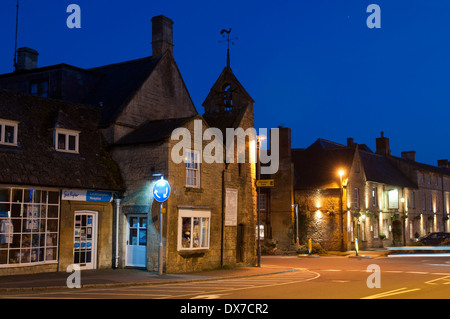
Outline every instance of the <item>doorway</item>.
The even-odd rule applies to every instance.
[[[127,230],[126,253],[126,266],[131,267],[146,267],[147,236],[147,215],[127,215]]]
[[[75,221],[74,226],[74,245],[73,258],[74,264],[80,265],[80,269],[96,269],[97,265],[97,224],[98,212],[86,211],[79,211],[74,214]]]

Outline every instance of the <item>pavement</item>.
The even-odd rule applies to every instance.
[[[115,287],[137,285],[158,285],[172,283],[204,281],[222,279],[241,278],[274,274],[295,271],[290,267],[267,265],[263,263],[261,267],[238,267],[231,269],[224,269],[210,270],[199,272],[183,274],[168,274],[158,275],[157,273],[139,269],[109,269],[87,270],[81,271],[81,288]],[[22,275],[0,276],[0,293],[69,289],[67,286],[67,280],[71,273],[63,272],[48,272],[44,273]],[[358,256],[353,252],[330,254],[332,256],[340,256],[343,258],[375,258],[385,256],[386,251],[380,250],[375,251],[360,251]],[[323,257],[321,256],[306,256],[309,257]]]

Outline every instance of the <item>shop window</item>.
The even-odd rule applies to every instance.
[[[0,119],[0,144],[6,145],[17,146],[18,134],[18,122],[15,121],[5,120]]]
[[[50,263],[56,263],[57,261],[59,226],[59,192],[55,191],[24,188],[0,188],[0,267],[6,267],[11,265],[20,266]]]
[[[75,153],[79,153],[79,131],[75,131],[71,130],[56,128],[53,134],[54,146],[55,150],[60,152]]]
[[[178,229],[178,250],[188,250],[209,249],[210,233],[210,211],[190,210],[179,210]]]

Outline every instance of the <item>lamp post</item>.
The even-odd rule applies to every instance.
[[[260,224],[261,220],[260,205],[260,189],[261,188],[257,187],[257,267],[261,267],[261,251]],[[257,149],[257,155],[256,153],[257,158],[256,173],[256,180],[259,181],[260,179],[260,171],[261,173],[260,166],[260,140],[263,139],[259,136],[257,136],[257,141],[256,145]]]
[[[343,170],[339,170],[338,172],[340,179],[340,197],[339,201],[340,209],[340,220],[341,226],[340,224],[341,236],[341,251],[344,251],[344,228],[343,209],[343,178],[344,172]]]
[[[406,220],[405,203],[405,198],[402,197],[401,200],[403,213],[402,224],[403,242],[403,246],[406,246]]]

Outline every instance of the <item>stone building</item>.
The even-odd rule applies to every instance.
[[[296,243],[305,244],[309,238],[329,250],[348,250],[355,249],[355,238],[360,249],[407,244],[421,236],[433,231],[448,231],[448,163],[444,160],[439,161],[440,167],[436,167],[419,163],[406,156],[412,156],[412,152],[402,153],[403,159],[392,156],[389,146],[389,139],[383,136],[376,139],[376,152],[371,151],[365,144],[357,144],[350,137],[345,145],[320,139],[305,149],[290,149],[290,131],[284,127],[285,136],[279,140],[285,150],[285,162],[293,164],[293,183],[286,177],[292,169],[287,165],[280,165],[279,175],[285,175],[281,189],[285,189],[284,196],[276,191],[280,184],[276,175],[265,177],[275,179],[275,187],[264,191],[264,213],[267,238],[275,241],[279,249],[285,250],[294,249]],[[282,202],[293,205],[294,211],[277,212]],[[293,190],[288,192],[292,184]],[[277,228],[286,230],[279,232]]]
[[[27,48],[20,49],[16,72],[0,75],[0,88],[58,100],[80,103],[89,106],[100,114],[98,126],[107,142],[113,158],[122,173],[124,189],[114,202],[114,217],[110,219],[112,231],[109,238],[114,267],[143,267],[154,272],[158,266],[158,248],[160,231],[164,236],[164,271],[172,273],[202,270],[238,264],[255,265],[255,217],[256,194],[254,185],[255,169],[250,163],[225,163],[222,159],[212,163],[202,161],[202,150],[211,143],[203,140],[203,134],[209,127],[218,127],[224,131],[228,128],[253,128],[253,101],[234,75],[228,63],[205,101],[205,117],[200,116],[193,103],[173,56],[173,21],[164,16],[157,16],[152,19],[152,56],[130,61],[87,69],[61,64],[37,69],[37,52]],[[172,188],[172,193],[165,205],[163,229],[159,229],[159,217],[160,207],[153,198],[151,189],[161,175],[168,180]],[[179,142],[171,137],[176,129],[186,129],[189,134],[189,147],[181,150],[182,162],[174,162],[172,152]],[[250,153],[255,137],[249,137],[244,144],[244,153]],[[226,154],[224,143],[215,146]]]
[[[409,189],[403,196],[403,201],[401,205],[403,206],[406,214],[404,229],[404,239],[408,242],[433,232],[450,232],[450,226],[449,218],[450,208],[450,168],[447,160],[437,160],[437,166],[416,162],[416,151],[410,151],[402,152],[400,157],[393,156],[389,148],[389,139],[383,135],[376,140],[383,139],[386,146],[382,148],[382,152],[397,169],[401,171],[412,181],[417,185],[417,189]]]
[[[31,273],[50,271],[65,271],[69,264],[78,264],[82,269],[107,268],[112,267],[113,248],[112,244],[113,226],[113,197],[119,195],[123,190],[123,183],[118,167],[107,148],[107,144],[98,127],[100,111],[91,107],[0,90],[0,156],[2,164],[0,175],[0,275]]]

